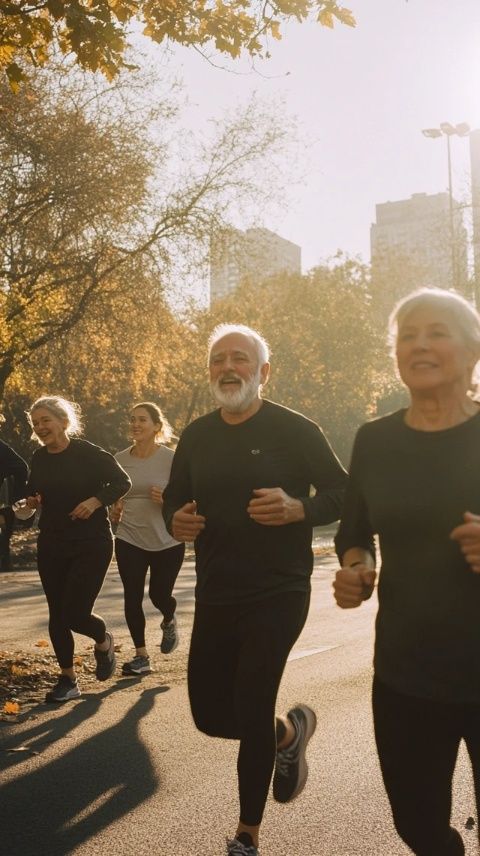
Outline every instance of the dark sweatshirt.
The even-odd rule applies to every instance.
[[[37,448],[32,458],[30,475],[27,487],[27,495],[41,494],[40,533],[68,540],[106,536],[110,538],[111,532],[106,507],[127,493],[131,486],[130,479],[112,455],[95,445],[83,439],[71,439],[66,449],[58,453],[49,453],[46,447]],[[103,504],[86,520],[72,520],[68,515],[78,504],[94,495]]]
[[[0,440],[0,483],[7,478],[11,478],[12,485],[9,494],[9,501],[13,503],[20,499],[25,497],[26,484],[28,475],[28,468],[26,462],[7,444]]]
[[[374,665],[377,676],[391,688],[409,695],[447,701],[480,702],[480,575],[472,572],[462,554],[458,543],[450,539],[450,532],[463,521],[464,511],[480,514],[480,413],[454,428],[432,432],[414,430],[405,424],[403,410],[361,426],[355,441],[342,521],[336,538],[337,551],[340,559],[348,548],[356,546],[372,549],[373,535],[378,533],[382,562],[378,588],[379,608],[377,619]]]
[[[170,532],[174,512],[188,501],[196,500],[198,513],[206,517],[206,527],[195,541],[197,580],[196,594],[199,602],[225,604],[255,601],[283,591],[309,591],[313,560],[311,545],[312,526],[328,524],[339,518],[346,474],[319,427],[301,414],[265,400],[258,412],[246,421],[236,425],[227,424],[217,410],[198,419],[184,430],[174,456],[170,481],[163,495],[163,514]],[[246,511],[255,488],[281,487],[289,496],[301,499],[305,510],[305,521],[280,526],[265,526],[252,520]],[[311,484],[317,489],[315,495],[309,496]]]

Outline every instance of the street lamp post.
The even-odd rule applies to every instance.
[[[470,126],[466,123],[460,123],[455,126],[447,122],[441,122],[439,128],[430,128],[422,130],[423,135],[430,138],[446,137],[447,145],[448,179],[449,211],[450,244],[451,252],[452,278],[454,287],[457,288],[458,284],[458,271],[456,245],[452,180],[451,148],[450,141],[451,136],[455,135],[463,137],[470,135]]]

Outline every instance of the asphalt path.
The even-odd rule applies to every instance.
[[[116,678],[85,693],[79,700],[57,708],[37,704],[16,724],[0,723],[0,856],[64,856],[71,853],[92,856],[223,856],[225,835],[234,833],[238,810],[236,790],[236,743],[205,738],[192,725],[184,681],[170,686],[162,677],[161,670],[143,679]],[[371,666],[375,597],[356,611],[339,611],[330,593],[335,561],[325,557],[316,561],[310,617],[286,668],[279,699],[280,710],[301,699],[316,708],[319,723],[309,750],[310,777],[304,793],[293,803],[282,807],[269,798],[262,828],[260,856],[404,856],[410,852],[395,835],[374,749],[370,709]],[[32,651],[35,641],[46,636],[46,607],[36,573],[0,574],[1,617],[0,650]],[[475,813],[470,770],[462,748],[455,776],[453,821],[462,832],[469,856],[479,853],[475,830],[464,829],[467,817]],[[121,590],[113,565],[97,604],[125,651],[129,644],[122,617]],[[184,661],[192,619],[194,573],[191,559],[184,564],[176,591],[183,642],[172,656]],[[158,642],[158,618],[146,604],[149,643]],[[22,746],[28,751],[11,752]]]

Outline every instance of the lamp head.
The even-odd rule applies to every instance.
[[[457,133],[456,129],[451,123],[447,122],[443,122],[440,125],[441,132],[449,136],[453,135]]]

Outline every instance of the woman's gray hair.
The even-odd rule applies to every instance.
[[[31,406],[27,414],[31,426],[33,412],[41,408],[48,410],[52,415],[61,420],[66,420],[67,424],[65,433],[69,436],[79,435],[83,432],[81,409],[77,403],[70,401],[59,396],[42,396],[35,401]]]
[[[425,287],[411,293],[397,303],[389,317],[388,328],[389,343],[394,356],[399,330],[409,315],[418,308],[433,307],[441,309],[449,315],[463,338],[465,346],[471,351],[478,364],[480,357],[480,315],[474,306],[466,299],[456,292],[433,287]],[[480,374],[477,363],[474,369],[472,380],[476,386],[480,383]]]
[[[270,357],[270,349],[268,344],[264,337],[257,331],[243,324],[234,324],[222,323],[214,328],[208,340],[208,365],[210,361],[211,352],[214,346],[219,340],[228,335],[235,334],[240,334],[245,336],[251,340],[255,347],[260,365],[268,364]]]

